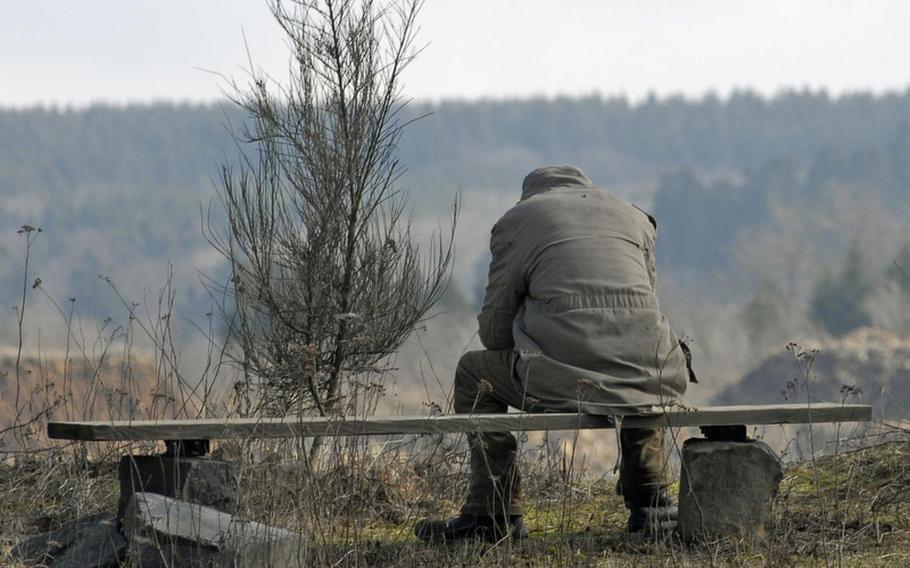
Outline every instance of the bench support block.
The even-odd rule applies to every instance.
[[[210,442],[206,439],[194,439],[190,440],[164,440],[166,449],[165,456],[193,457],[201,457],[207,455],[210,449]]]
[[[236,510],[239,479],[239,466],[228,462],[215,460],[203,457],[190,457],[166,455],[130,455],[122,457],[118,469],[120,488],[120,496],[118,504],[118,519],[122,517],[127,504],[134,493],[145,492],[166,496],[232,513]]]
[[[726,426],[704,426],[700,428],[701,432],[708,440],[723,441],[732,441],[745,442],[749,441],[747,434],[747,430],[745,425],[730,425]]]
[[[694,438],[686,441],[682,449],[678,529],[685,542],[705,538],[729,536],[735,537],[762,534],[770,522],[771,508],[783,476],[783,469],[780,458],[762,441],[729,441]]]

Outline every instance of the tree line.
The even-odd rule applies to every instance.
[[[895,234],[881,235],[890,242],[873,242],[848,211],[861,209],[874,220],[876,206],[892,225],[910,217],[906,204],[910,170],[910,92],[833,97],[823,92],[793,91],[769,99],[744,90],[725,98],[649,98],[636,104],[622,98],[592,97],[409,104],[401,119],[421,118],[404,130],[397,153],[406,170],[400,185],[410,190],[419,215],[444,210],[459,189],[517,194],[522,175],[540,163],[577,163],[600,185],[614,188],[654,211],[661,226],[658,256],[669,276],[663,284],[717,290],[730,297],[754,298],[768,282],[807,311],[826,264],[835,279],[852,240],[859,238],[860,255],[878,275],[898,253],[902,244]],[[236,163],[239,148],[230,131],[249,118],[233,105],[158,105],[96,106],[80,110],[42,108],[0,111],[0,295],[5,306],[14,305],[21,283],[21,253],[15,230],[25,222],[45,229],[35,251],[63,296],[82,295],[95,304],[84,309],[100,317],[117,306],[89,290],[100,273],[132,273],[169,259],[192,275],[195,261],[209,249],[199,230],[220,164]],[[196,305],[199,293],[187,290],[185,304]]]

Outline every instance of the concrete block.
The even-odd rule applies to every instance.
[[[732,441],[718,441],[693,438],[684,443],[682,451],[678,528],[683,540],[690,541],[698,538],[762,534],[770,522],[771,509],[783,476],[783,469],[780,460],[767,444],[759,441],[736,442]]]
[[[118,517],[122,517],[125,508],[131,496],[136,492],[154,493],[215,508],[227,512],[236,511],[239,479],[239,466],[233,463],[215,460],[203,457],[185,457],[148,455],[146,456],[124,456],[119,463],[120,498],[118,504]]]
[[[14,547],[3,564],[14,564],[39,565],[57,568],[102,568],[119,565],[126,551],[126,541],[118,531],[116,518],[112,515],[106,515],[77,520],[56,530],[29,538]]]
[[[218,550],[201,546],[195,543],[187,543],[174,539],[170,540],[154,538],[136,537],[130,539],[129,550],[129,561],[127,565],[133,568],[213,568],[218,566],[217,562]]]
[[[232,515],[204,506],[150,493],[136,493],[131,496],[123,515],[123,531],[129,541],[130,561],[139,566],[243,566],[247,567],[270,566],[301,566],[297,559],[302,543],[300,535],[283,529],[240,519]]]

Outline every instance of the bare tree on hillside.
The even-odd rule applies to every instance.
[[[261,408],[271,413],[315,412],[321,415],[348,410],[340,403],[359,386],[368,385],[385,370],[384,361],[397,350],[442,294],[448,279],[452,250],[451,234],[433,234],[426,254],[420,251],[409,225],[406,209],[407,195],[395,187],[403,170],[394,153],[406,122],[402,119],[401,74],[414,56],[413,41],[420,0],[409,0],[382,7],[369,0],[275,1],[270,6],[292,49],[289,83],[280,86],[259,72],[251,72],[251,84],[242,88],[233,83],[233,100],[249,113],[239,137],[246,150],[240,168],[223,167],[219,181],[229,229],[209,239],[231,262],[233,276],[227,289],[237,308],[232,323],[245,376],[244,387],[259,388]]]

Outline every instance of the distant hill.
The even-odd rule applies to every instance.
[[[861,328],[842,338],[807,343],[789,353],[783,353],[768,358],[739,380],[723,389],[712,402],[718,404],[766,403],[819,401],[834,402],[866,402],[873,405],[875,416],[904,421],[910,412],[910,338],[872,328]],[[796,356],[800,352],[805,353],[803,357]]]

